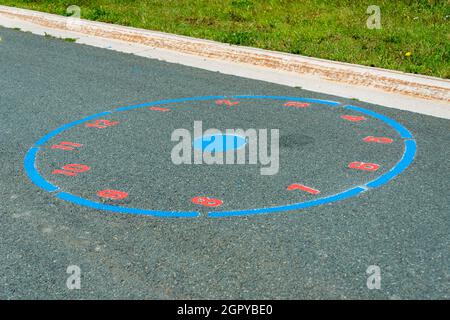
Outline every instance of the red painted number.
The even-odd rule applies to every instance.
[[[386,137],[379,137],[369,136],[365,138],[364,137],[363,141],[371,143],[370,142],[385,144],[391,144],[393,141],[394,140]]]
[[[367,119],[363,116],[357,116],[347,115],[343,115],[345,116],[341,116],[341,118],[352,122],[364,121]]]
[[[53,174],[60,174],[68,176],[77,176],[78,173],[82,173],[90,170],[90,167],[86,165],[82,164],[69,164],[64,166],[63,165],[62,169],[53,170],[52,173]]]
[[[288,102],[283,105],[285,106],[290,107],[294,107],[303,108],[308,107],[311,105],[307,103],[295,102]]]
[[[299,184],[295,183],[289,186],[288,186],[287,190],[291,191],[294,190],[301,190],[315,195],[320,193],[320,191],[306,186]]]
[[[218,100],[217,99],[216,104],[220,105],[224,104],[228,106],[233,106],[238,104],[239,103],[238,101],[234,101],[232,102],[229,100]]]
[[[112,122],[108,120],[97,120],[93,123],[89,123],[84,126],[88,127],[92,127],[100,129],[103,129],[109,127],[114,126],[120,123],[118,122]]]
[[[63,141],[58,144],[54,145],[53,144],[51,148],[54,149],[71,150],[75,150],[74,149],[82,146],[82,144],[75,143],[71,142]]]
[[[200,196],[192,199],[192,201],[194,204],[198,204],[207,207],[217,207],[223,204],[223,203],[221,200],[217,199]]]
[[[152,107],[150,107],[149,110],[155,111],[168,112],[171,110],[168,108]]]
[[[351,162],[348,167],[352,169],[354,169],[366,171],[374,171],[378,170],[380,166],[377,164],[372,163],[356,162]]]
[[[97,195],[100,197],[109,199],[118,200],[123,199],[128,197],[128,193],[116,190],[106,189],[108,190],[103,190],[98,192]]]

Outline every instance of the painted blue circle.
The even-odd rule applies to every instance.
[[[370,182],[333,195],[308,201],[281,206],[243,210],[209,212],[207,216],[212,218],[235,216],[254,215],[303,209],[335,202],[354,197],[368,190],[376,188],[389,182],[407,168],[413,162],[416,152],[416,143],[412,134],[405,127],[394,120],[372,111],[357,106],[345,105],[335,101],[285,96],[268,96],[242,95],[230,97],[234,99],[266,99],[295,101],[319,104],[330,107],[341,107],[347,110],[351,110],[377,119],[384,122],[397,132],[404,143],[404,153],[399,162],[387,172]],[[93,201],[64,192],[41,176],[36,166],[36,156],[44,144],[67,129],[94,119],[117,112],[122,112],[147,107],[190,101],[201,101],[225,99],[225,96],[206,96],[164,100],[119,108],[112,111],[102,112],[64,125],[52,131],[37,141],[27,152],[24,159],[24,170],[32,182],[42,189],[53,194],[58,198],[72,203],[91,208],[113,212],[161,217],[180,217],[187,218],[200,216],[200,212],[182,212],[160,211],[109,205]]]
[[[232,134],[227,134],[217,133],[219,134],[208,135],[199,137],[195,139],[194,138],[193,147],[204,152],[225,152],[237,150],[243,148],[247,143],[246,138],[238,135]]]

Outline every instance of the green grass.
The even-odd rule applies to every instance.
[[[47,38],[62,40],[66,42],[76,42],[77,39],[73,38],[66,38],[56,37],[51,35],[47,33],[44,33],[44,36]]]
[[[334,0],[189,0],[71,0],[67,1],[63,0],[0,0],[0,4],[8,5],[66,15],[66,8],[70,5],[79,5],[82,18],[214,40],[218,41],[340,61],[441,77],[450,79],[450,0]],[[367,7],[373,3],[381,7],[381,30],[366,28]],[[412,56],[405,56],[408,51]]]

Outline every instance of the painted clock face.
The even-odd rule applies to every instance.
[[[210,96],[157,101],[134,106],[122,107],[76,120],[52,131],[37,141],[25,156],[25,169],[32,182],[60,199],[78,205],[106,211],[162,217],[221,217],[276,213],[292,214],[306,208],[349,199],[389,182],[408,167],[413,160],[416,150],[415,140],[410,132],[396,121],[367,109],[338,102],[296,97],[272,96]],[[278,130],[278,167],[275,174],[261,174],[263,168],[270,167],[266,160],[243,164],[231,163],[215,164],[174,163],[172,154],[179,141],[173,138],[173,133],[180,129],[192,135],[187,145],[193,154],[210,155],[236,153],[243,149],[249,155],[251,144],[248,136],[240,134],[227,134],[227,129],[254,129],[258,134],[259,144],[265,128],[269,145],[266,154],[270,155],[271,130]],[[201,121],[203,136],[195,136],[194,126]],[[218,133],[206,135],[205,131],[212,128],[219,129]],[[212,141],[221,142],[212,149]]]

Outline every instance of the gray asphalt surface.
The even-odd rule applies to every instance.
[[[41,298],[88,299],[92,298],[223,299],[411,299],[450,299],[449,271],[450,159],[450,121],[316,93],[142,58],[7,29],[0,28],[0,162],[0,298]],[[48,148],[39,153],[37,164],[43,176],[66,191],[95,201],[95,191],[107,186],[131,192],[123,205],[148,209],[200,211],[202,216],[191,219],[167,219],[99,211],[62,201],[32,184],[23,170],[23,157],[39,138],[66,123],[118,107],[165,99],[215,95],[241,95],[281,95],[327,99],[360,106],[385,115],[401,123],[413,133],[418,145],[416,159],[406,171],[388,184],[350,199],[304,210],[269,215],[213,219],[189,201],[193,196],[206,193],[224,200],[223,210],[247,209],[304,201],[314,197],[303,193],[287,194],[284,189],[290,178],[306,181],[326,195],[368,182],[394,165],[402,155],[401,140],[390,145],[369,145],[358,143],[362,134],[395,136],[395,132],[381,122],[362,123],[358,127],[337,120],[345,111],[312,104],[308,109],[285,109],[273,101],[248,100],[230,109],[210,102],[173,104],[171,113],[151,113],[144,109],[107,117],[120,122],[116,129],[93,133],[77,126],[61,135],[61,140],[83,140],[84,152],[54,153]],[[170,134],[176,127],[192,130],[193,120],[203,120],[205,128],[280,128],[281,152],[280,174],[261,178],[256,166],[174,166],[170,161]],[[96,170],[73,179],[50,174],[52,170],[69,162],[87,163]],[[82,271],[82,290],[67,290],[68,265],[79,265]],[[356,172],[344,168],[350,161],[365,161],[383,164],[378,173]],[[368,290],[366,270],[371,264],[381,267],[381,290]]]

